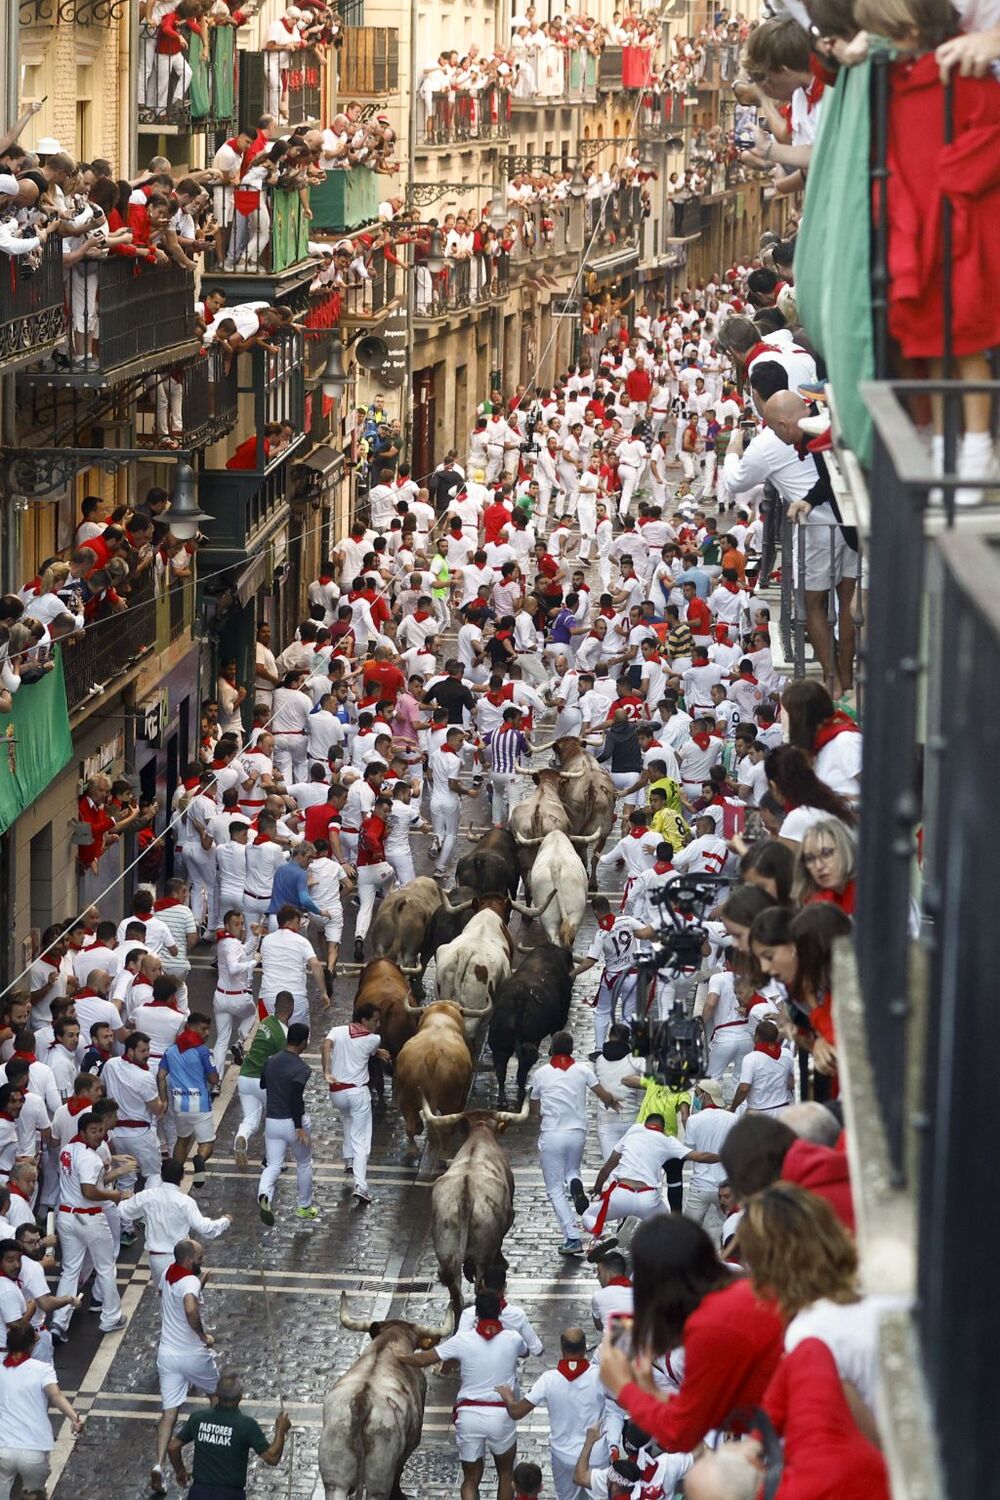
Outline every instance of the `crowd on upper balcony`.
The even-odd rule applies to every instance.
[[[192,576],[191,560],[199,542],[177,539],[170,531],[169,497],[163,489],[151,488],[140,505],[113,507],[102,495],[84,496],[80,520],[71,545],[41,561],[37,572],[17,593],[0,596],[0,712],[10,712],[14,694],[42,680],[54,667],[53,645],[58,641],[71,650],[85,640],[86,632],[98,622],[168,589],[172,583]]]

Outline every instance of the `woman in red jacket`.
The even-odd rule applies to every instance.
[[[632,1355],[615,1346],[607,1333],[600,1352],[600,1378],[613,1398],[665,1451],[686,1452],[696,1447],[710,1430],[721,1426],[734,1407],[759,1405],[782,1354],[783,1325],[774,1304],[757,1297],[749,1283],[720,1261],[715,1247],[701,1226],[680,1215],[661,1215],[641,1224],[631,1242],[635,1312]],[[652,1382],[652,1362],[682,1344],[684,1351],[684,1380],[678,1393],[667,1395]]]

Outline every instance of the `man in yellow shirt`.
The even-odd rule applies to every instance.
[[[650,829],[671,846],[675,853],[686,844],[688,836],[688,829],[679,811],[669,806],[668,795],[662,781],[650,787],[649,793],[650,819]],[[667,784],[676,788],[676,783],[668,782]]]

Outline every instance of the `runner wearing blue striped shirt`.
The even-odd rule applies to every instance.
[[[523,715],[519,708],[511,707],[504,710],[502,722],[491,738],[492,775],[491,779],[493,822],[496,827],[506,826],[508,811],[518,800],[519,778],[524,768],[524,760],[529,750],[528,742],[520,727]]]

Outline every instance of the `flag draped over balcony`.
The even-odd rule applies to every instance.
[[[35,802],[54,778],[72,758],[73,748],[68,715],[61,652],[56,649],[54,669],[36,683],[22,687],[15,693],[11,714],[0,714],[0,834],[4,833],[24,810]]]
[[[826,89],[820,123],[808,174],[802,225],[795,249],[795,287],[797,310],[806,332],[826,360],[838,417],[846,442],[864,464],[870,459],[871,421],[858,390],[858,383],[875,378],[871,291],[871,188],[870,184],[871,94],[871,62],[859,66],[841,69],[835,88]]]

